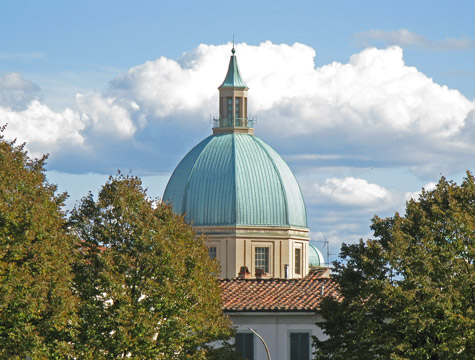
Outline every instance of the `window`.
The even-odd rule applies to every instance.
[[[224,117],[224,113],[223,115],[224,109],[224,98],[222,97],[220,97],[219,108],[220,117]]]
[[[240,98],[236,97],[238,98],[235,98],[235,118],[237,119],[241,117],[240,114]]]
[[[217,247],[215,246],[213,246],[208,248],[208,252],[210,259],[216,259],[217,253]]]
[[[300,248],[296,248],[295,251],[295,258],[294,265],[295,263],[295,268],[294,270],[295,274],[301,274],[301,250]]]
[[[255,250],[255,269],[261,269],[265,271],[267,273],[269,273],[269,247],[256,247]]]
[[[227,114],[228,120],[230,120],[232,119],[233,111],[232,105],[233,101],[231,97],[228,97],[227,100],[227,105],[228,103],[227,110]]]
[[[310,360],[310,334],[302,332],[303,333],[290,333],[290,360]]]
[[[235,347],[238,352],[240,352],[241,356],[245,359],[250,360],[254,360],[254,335],[251,333],[236,333],[235,340]]]

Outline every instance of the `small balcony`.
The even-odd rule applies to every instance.
[[[255,119],[250,117],[242,118],[226,118],[221,117],[217,118],[213,118],[213,127],[216,128],[253,128],[256,121]]]

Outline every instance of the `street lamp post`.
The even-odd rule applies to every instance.
[[[265,348],[268,360],[271,360],[271,358],[269,350],[267,345],[263,338],[254,330],[251,328],[248,329],[253,333],[260,339],[263,344]]]

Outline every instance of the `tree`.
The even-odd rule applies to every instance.
[[[67,358],[71,350],[71,342],[75,321],[75,308],[77,300],[72,293],[71,263],[74,240],[65,229],[65,219],[61,208],[66,194],[55,195],[56,187],[47,182],[44,172],[46,156],[32,161],[22,146],[5,140],[2,134],[5,127],[0,130],[0,359],[23,359],[27,356],[37,359]]]
[[[208,345],[207,347],[205,344],[206,352],[206,359],[209,360],[246,360],[242,357],[240,352],[236,350],[235,345],[230,343],[229,341],[223,341],[218,344],[213,344],[213,346]]]
[[[173,213],[169,205],[149,199],[138,178],[119,174],[115,178],[111,177],[101,190],[95,202],[91,194],[83,199],[71,214],[70,221],[72,229],[82,241],[75,273],[76,286],[81,299],[79,335],[76,348],[83,359],[112,359],[123,357],[134,359],[197,359],[204,358],[206,350],[201,346],[212,341],[229,338],[231,334],[230,322],[221,311],[221,299],[215,275],[218,271],[216,262],[210,260],[202,238],[197,238],[190,225],[184,223],[183,218]]]
[[[467,171],[467,176],[460,186],[442,177],[433,191],[423,191],[418,200],[407,201],[405,216],[398,215],[383,219],[375,216],[372,223],[375,239],[351,245],[342,245],[340,260],[334,263],[335,278],[339,284],[342,299],[325,298],[322,305],[322,315],[327,321],[319,324],[328,336],[327,340],[315,340],[315,359],[349,359],[453,359],[462,360],[475,358],[475,187],[473,175]]]

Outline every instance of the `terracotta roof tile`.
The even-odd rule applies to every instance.
[[[337,290],[337,285],[335,281],[329,277],[327,271],[313,271],[304,278],[300,279],[280,279],[276,278],[264,279],[243,279],[239,278],[219,280],[219,285],[222,290],[223,308],[224,312],[230,312],[253,311],[259,312],[264,311],[276,311],[280,312],[291,311],[301,311],[305,312],[318,310],[322,299],[327,296],[333,296],[339,298],[340,296]]]

